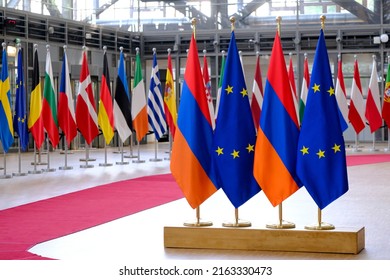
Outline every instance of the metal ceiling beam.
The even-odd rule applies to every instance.
[[[370,10],[364,6],[352,0],[333,0],[334,3],[345,9],[358,18],[362,20],[366,23],[372,24],[376,24],[380,23],[380,16],[379,12],[374,12]]]
[[[7,4],[6,2],[6,7],[9,8],[14,8],[19,4],[20,0],[13,0],[9,1]]]
[[[42,3],[45,5],[49,12],[51,16],[62,18],[63,16],[61,12],[59,10],[55,3],[55,0],[42,0]]]

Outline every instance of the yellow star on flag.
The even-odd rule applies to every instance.
[[[234,160],[236,158],[239,157],[239,151],[233,150],[233,152],[231,154],[233,157]]]
[[[217,152],[218,156],[222,154],[223,154],[223,148],[222,148],[218,146],[217,151],[216,149],[216,154]]]
[[[228,95],[233,92],[233,87],[228,85],[226,89],[224,90],[226,91]]]
[[[240,92],[242,95],[244,97],[248,95],[247,91],[244,87],[243,90]]]
[[[340,148],[341,146],[342,145],[333,144],[335,145],[331,148],[334,150],[334,153],[341,152]]]
[[[323,157],[325,157],[325,151],[323,151],[320,149],[316,154],[318,155],[319,159]]]
[[[320,85],[314,84],[315,85],[311,88],[314,90],[314,93],[318,91],[320,91]]]
[[[334,88],[330,87],[331,88],[327,91],[329,94],[329,96],[331,96],[335,94],[335,92]]]
[[[300,150],[302,153],[302,155],[309,154],[308,149],[309,151],[309,147],[302,146],[304,147]]]
[[[248,144],[249,145],[245,148],[248,150],[248,153],[253,152],[254,152],[254,145]]]

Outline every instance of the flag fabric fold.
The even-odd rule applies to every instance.
[[[300,97],[299,110],[299,118],[301,124],[303,117],[307,99],[308,90],[310,82],[310,77],[308,63],[308,59],[306,54],[305,52],[304,65],[304,71],[302,85]]]
[[[144,82],[142,74],[141,63],[139,51],[137,51],[136,56],[135,74],[134,81],[134,85],[131,106],[131,112],[133,119],[133,127],[136,133],[137,141],[140,142],[144,136],[148,133],[149,129],[148,122],[148,117],[146,104],[145,93],[145,89]]]
[[[238,208],[260,191],[260,188],[253,175],[254,148],[256,140],[256,132],[251,112],[248,93],[245,82],[244,75],[236,43],[234,31],[232,31],[225,67],[225,71],[222,86],[219,112],[214,133],[213,150],[213,159],[215,164],[219,185],[223,190],[234,207]]]
[[[99,102],[98,117],[98,124],[106,141],[106,145],[110,143],[114,136],[115,123],[114,122],[113,104],[112,100],[110,83],[110,79],[106,52],[104,50],[103,61],[103,71],[101,79],[100,98]]]
[[[115,127],[122,142],[125,142],[128,137],[132,134],[132,123],[131,108],[129,91],[124,62],[124,57],[122,49],[120,55],[120,59],[118,69],[118,73],[116,81],[116,87],[115,92],[113,109],[114,115],[114,119]]]
[[[83,51],[80,78],[79,89],[76,101],[76,123],[78,128],[88,145],[90,145],[93,140],[99,133],[98,124],[98,120],[95,102],[92,85],[91,78],[89,72],[87,59],[85,50]]]
[[[297,174],[305,187],[313,199],[321,210],[345,193],[348,189],[348,183],[346,163],[345,147],[342,129],[340,125],[338,109],[332,78],[323,30],[321,30],[315,54],[309,91],[303,120],[299,137],[297,155]]]
[[[377,60],[373,59],[372,71],[369,84],[366,103],[365,116],[368,122],[370,129],[371,133],[373,133],[379,129],[382,125],[382,121],[380,101],[379,92],[378,77],[377,70],[376,61]]]
[[[177,123],[177,111],[176,96],[173,78],[173,74],[171,56],[170,50],[168,53],[167,64],[166,79],[164,93],[164,108],[166,117],[166,121],[173,139],[174,139]]]
[[[300,188],[301,184],[296,174],[296,155],[299,132],[299,124],[287,71],[279,34],[277,33],[274,40],[264,93],[264,97],[259,129],[257,135],[255,149],[254,168],[253,172],[256,179],[265,194],[273,206],[277,206]]]
[[[52,66],[50,52],[49,47],[47,49],[45,72],[44,88],[43,93],[42,112],[43,124],[46,131],[49,139],[53,147],[57,146],[59,142],[59,135],[57,109],[57,105],[56,92],[54,88],[54,84]]]
[[[63,132],[66,138],[67,143],[68,147],[77,134],[77,128],[75,116],[74,102],[72,90],[70,80],[70,75],[67,57],[66,49],[65,48],[64,53],[62,68],[60,86],[60,90],[58,106],[58,118],[59,126]]]
[[[35,142],[36,147],[39,151],[44,140],[44,132],[42,110],[42,95],[40,79],[39,72],[39,67],[38,52],[36,48],[34,52],[33,65],[32,88],[30,99],[30,111],[28,119],[28,127],[32,135]]]
[[[348,118],[354,129],[357,135],[365,128],[365,118],[364,114],[365,110],[364,106],[364,100],[361,85],[358,62],[355,58],[354,69],[354,74],[353,81],[351,89],[351,98],[349,110],[348,114]]]
[[[260,64],[260,55],[257,55],[255,70],[254,79],[252,89],[251,109],[252,115],[256,130],[257,131],[259,127],[260,122],[261,110],[263,102],[263,96],[264,96],[262,80]]]
[[[154,51],[153,58],[153,64],[151,74],[149,91],[148,96],[148,105],[147,109],[148,119],[149,124],[155,135],[156,140],[160,140],[161,137],[165,134],[167,130],[166,119],[164,109],[164,104],[161,85],[159,69],[157,61],[156,53]]]
[[[16,86],[16,90],[15,105],[13,122],[14,130],[17,134],[19,138],[20,147],[22,151],[26,151],[28,147],[29,138],[28,131],[28,124],[26,106],[26,93],[24,81],[23,62],[23,55],[22,48],[19,48],[17,56],[17,69]]]
[[[199,60],[196,42],[193,34],[191,38],[187,61],[185,70],[184,79],[175,135],[172,150],[172,154],[170,166],[172,174],[185,196],[189,204],[193,208],[197,208],[208,198],[217,191],[216,177],[211,165],[213,133],[211,120],[209,112],[201,70]]]
[[[215,128],[215,122],[214,109],[211,91],[211,83],[208,68],[208,64],[206,55],[204,53],[203,60],[203,71],[202,69],[203,79],[205,84],[205,88],[206,92],[205,93],[207,98],[209,111],[212,123],[212,126],[214,130]]]
[[[3,148],[4,152],[7,153],[9,149],[12,145],[14,141],[14,130],[12,121],[11,102],[10,82],[9,80],[8,67],[6,47],[3,44],[2,59],[2,64],[0,84],[0,138]]]
[[[336,85],[335,94],[340,114],[340,124],[343,131],[345,131],[348,127],[348,117],[349,111],[348,104],[345,87],[343,74],[342,67],[342,63],[341,58],[339,58],[338,63],[338,72]]]

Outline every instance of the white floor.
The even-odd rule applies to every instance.
[[[153,261],[168,260],[290,260],[390,260],[390,242],[388,237],[390,212],[390,163],[381,163],[348,168],[350,190],[342,197],[323,210],[323,221],[331,223],[338,227],[365,227],[366,235],[366,248],[358,255],[252,251],[168,249],[163,245],[163,227],[170,225],[181,225],[184,221],[195,219],[195,211],[189,207],[185,198],[98,226],[34,246],[30,252],[47,257],[62,260],[97,260],[108,259],[129,260],[133,259]],[[107,153],[108,160],[114,166],[104,167],[98,165],[104,162],[104,149],[91,149],[89,152],[94,168],[79,168],[86,163],[80,160],[86,157],[85,150],[71,151],[67,158],[67,165],[74,168],[70,170],[58,170],[65,162],[65,155],[59,151],[50,152],[50,165],[57,171],[38,174],[28,174],[24,176],[14,176],[10,179],[0,179],[0,210],[118,180],[127,179],[148,175],[168,173],[170,160],[150,161],[155,158],[155,144],[140,145],[140,158],[145,163],[132,163],[136,158],[123,158],[130,164],[124,165],[115,164],[121,161],[121,155],[117,153],[118,149],[110,148]],[[296,224],[300,228],[317,222],[317,209],[305,189],[301,189],[283,203],[283,218]],[[273,208],[261,191],[239,209],[240,218],[251,221],[254,227],[263,227],[270,222],[278,222],[278,208]],[[221,189],[201,206],[201,218],[212,221],[216,225],[234,218],[234,210]],[[19,158],[17,152],[6,156],[7,174],[19,173]],[[21,172],[34,171],[32,153],[22,154]],[[157,157],[163,159],[168,157],[168,143],[159,144]],[[41,154],[41,162],[47,162],[47,154]],[[130,154],[130,147],[124,147],[125,156]],[[136,145],[131,152],[136,156],[138,151]],[[38,165],[38,169],[45,168],[48,165]],[[364,151],[369,152],[369,143]],[[0,167],[3,160],[0,156]],[[382,147],[379,153],[384,152]]]

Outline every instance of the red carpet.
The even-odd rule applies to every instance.
[[[0,211],[0,260],[35,259],[46,259],[26,251],[33,246],[42,242],[60,237],[123,217],[182,198],[182,193],[170,173],[122,181],[104,185],[52,198]]]
[[[353,166],[367,164],[381,163],[386,162],[390,162],[390,154],[368,154],[364,155],[351,155],[347,156],[347,166]]]

